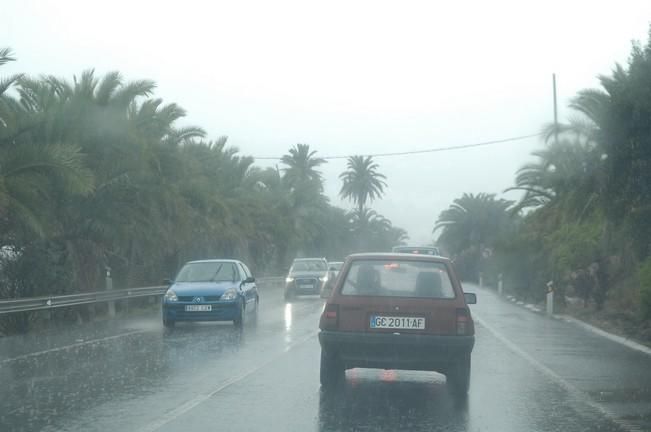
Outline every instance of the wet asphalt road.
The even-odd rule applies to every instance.
[[[172,331],[164,331],[156,312],[137,319],[111,321],[36,335],[0,339],[0,431],[399,431],[626,431],[651,430],[651,357],[593,334],[573,324],[543,317],[497,297],[493,292],[466,286],[466,290],[478,292],[479,304],[472,307],[477,329],[470,394],[466,401],[456,401],[448,395],[444,376],[435,373],[354,369],[347,372],[346,382],[333,392],[322,393],[318,382],[319,352],[317,325],[323,302],[317,297],[305,297],[286,305],[279,289],[261,290],[261,309],[257,324],[238,330],[231,325],[213,323],[180,325]]]

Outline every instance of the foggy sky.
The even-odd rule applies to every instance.
[[[0,29],[0,46],[12,46],[19,61],[0,69],[0,77],[15,72],[56,74],[67,78],[93,67],[99,74],[118,69],[129,79],[151,78],[158,83],[157,96],[186,108],[189,114],[184,123],[205,127],[211,139],[228,134],[230,144],[253,156],[281,156],[294,143],[308,143],[322,155],[379,153],[467,144],[539,132],[543,124],[552,120],[551,73],[558,73],[560,120],[571,114],[565,107],[569,98],[582,88],[598,85],[595,76],[610,71],[615,61],[626,62],[633,38],[645,42],[651,15],[649,0],[621,1],[413,1],[231,1],[227,2],[115,0],[110,2],[6,0],[2,4],[3,25]],[[423,155],[377,159],[389,185],[385,198],[371,206],[410,233],[412,243],[431,242],[431,230],[439,213],[464,192],[499,193],[513,184],[516,169],[529,160],[529,153],[543,144],[534,139],[489,147]],[[327,194],[335,205],[352,206],[336,197],[341,186],[338,177],[346,162],[338,159],[323,167]]]

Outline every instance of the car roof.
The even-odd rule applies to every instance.
[[[218,262],[233,263],[241,263],[241,261],[232,259],[206,259],[204,260],[195,260],[186,262],[186,264],[203,263],[214,263]]]
[[[327,262],[330,264],[343,264],[343,261],[329,261],[331,262]]]
[[[411,245],[413,246],[406,245],[408,246],[395,246],[394,249],[426,249],[437,250],[440,249],[436,246],[417,246]]]
[[[404,260],[419,261],[428,261],[446,263],[451,263],[451,261],[447,258],[440,256],[418,254],[404,253],[356,253],[358,254],[353,254],[348,257],[349,260],[382,259]]]
[[[325,261],[325,258],[320,258],[316,257],[314,258],[298,258],[294,259],[294,262],[301,261],[317,261],[315,260],[321,261]]]

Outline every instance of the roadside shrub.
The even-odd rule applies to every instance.
[[[64,294],[68,288],[68,281],[71,277],[69,269],[65,261],[66,256],[64,248],[59,245],[47,242],[34,242],[28,247],[18,250],[5,248],[5,253],[0,256],[0,299],[12,299],[50,295]],[[23,333],[27,332],[38,314],[31,312],[8,314],[0,318],[0,334]]]
[[[640,307],[643,318],[647,320],[651,320],[651,257],[648,257],[640,267],[638,273],[639,277],[640,295]]]

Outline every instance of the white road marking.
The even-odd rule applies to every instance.
[[[565,390],[572,398],[597,412],[624,430],[630,432],[641,432],[642,430],[637,426],[619,418],[613,413],[601,405],[595,402],[587,395],[549,368],[521,349],[514,343],[512,342],[500,332],[487,323],[473,311],[473,319],[477,322],[507,347],[511,351],[525,360],[551,380]]]
[[[612,333],[592,325],[582,320],[567,315],[555,314],[552,317],[570,323],[572,323],[605,338],[634,350],[641,352],[648,355],[651,355],[651,348],[635,341]],[[510,295],[506,295],[506,299],[515,302],[519,305],[523,304],[525,308],[538,313],[543,313],[542,309],[536,305],[527,303],[517,302],[517,299]]]
[[[571,317],[563,315],[554,315],[558,318],[567,322],[575,324],[583,328],[607,339],[648,355],[651,355],[651,348],[648,347],[641,344],[617,335],[613,334],[591,325],[581,320]]]
[[[155,432],[167,424],[185,414],[217,394],[228,387],[244,379],[267,366],[278,359],[297,346],[302,344],[313,338],[319,332],[315,331],[302,338],[295,342],[290,344],[281,352],[269,358],[262,363],[238,375],[224,381],[217,387],[208,393],[201,394],[170,411],[165,414],[159,419],[144,426],[137,431],[142,432]]]
[[[63,351],[87,345],[96,344],[128,336],[149,332],[150,330],[137,330],[116,335],[104,337],[104,338],[93,339],[62,346],[40,351],[29,353],[6,359],[0,360],[0,364],[10,363],[11,362],[39,356],[56,352]]]
[[[82,346],[95,344],[113,340],[123,337],[150,332],[155,330],[138,330],[105,337],[96,339],[92,339],[49,349],[25,354],[10,358],[0,360],[0,365],[29,358],[36,357],[56,352],[68,350],[80,347]],[[307,309],[312,305],[308,304],[298,308],[294,312],[301,312]]]

